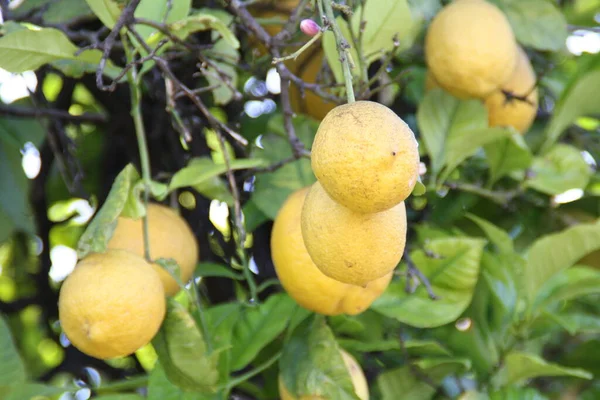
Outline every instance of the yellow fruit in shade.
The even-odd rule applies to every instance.
[[[311,164],[315,175],[329,195],[338,203],[356,212],[371,213],[387,210],[405,200],[411,193],[418,179],[419,163],[418,144],[410,127],[389,108],[375,102],[367,101],[358,101],[334,107],[321,122],[312,146]]]
[[[369,392],[368,383],[361,367],[356,360],[348,353],[342,349],[340,351],[346,367],[351,377],[352,383],[353,383],[356,395],[362,400],[369,400]],[[291,395],[286,388],[281,377],[279,377],[278,382],[279,386],[280,398],[282,400],[326,400],[326,398],[318,395],[307,395],[297,398]]]
[[[439,84],[450,93],[460,98],[469,97],[484,98],[509,79],[517,63],[518,47],[514,34],[508,20],[501,10],[494,5],[484,0],[456,0],[443,8],[433,19],[426,34],[425,43],[425,56],[428,67]]]
[[[337,104],[329,100],[322,97],[310,90],[304,90],[304,98],[300,89],[295,83],[290,83],[290,97],[292,108],[295,113],[307,115],[319,121],[321,121]],[[321,83],[319,79],[322,69],[324,60],[324,54],[320,44],[314,44],[312,52],[309,48],[307,55],[302,58],[302,54],[295,63],[290,66],[291,71],[308,84]]]
[[[312,185],[307,195],[301,214],[301,222],[302,236],[309,255],[320,271],[331,278],[344,283],[365,287],[371,282],[385,276],[394,270],[402,257],[405,245],[407,222],[404,201],[387,210],[377,213],[357,213],[341,205],[330,198],[318,181]]]
[[[286,291],[299,305],[311,311],[330,316],[343,314],[356,315],[366,310],[376,298],[380,296],[388,286],[393,276],[393,272],[367,284],[365,288],[343,283],[328,277],[321,272],[313,262],[305,247],[301,230],[301,212],[309,187],[295,191],[290,195],[280,210],[274,222],[271,237],[271,247],[272,257],[276,272],[283,287]]]
[[[498,89],[485,99],[485,105],[488,111],[489,122],[490,126],[511,126],[521,133],[527,132],[531,126],[535,118],[538,105],[538,92],[536,86],[536,77],[535,72],[527,55],[523,49],[519,47],[519,56],[517,65],[509,79]],[[509,92],[516,96],[526,96],[527,102],[519,99],[511,99],[507,101],[507,98],[503,91]]]
[[[171,258],[178,262],[180,270],[180,276],[183,283],[187,283],[192,276],[199,258],[199,248],[194,234],[185,220],[172,209],[161,204],[151,203],[147,209],[150,256],[152,260],[160,258]],[[143,226],[142,217],[136,220],[119,216],[116,228],[108,244],[108,249],[123,249],[142,257],[144,256],[144,249]],[[177,293],[180,289],[178,284],[164,268],[157,264],[152,264],[162,280],[167,297]]]
[[[92,253],[80,261],[61,287],[58,304],[60,322],[66,336],[76,348],[86,354],[101,359],[108,359],[126,356],[133,353],[151,341],[162,323],[166,310],[165,296],[161,281],[152,266],[141,257],[122,250],[110,250],[105,253]]]

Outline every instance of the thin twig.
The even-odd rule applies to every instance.
[[[101,114],[91,113],[86,113],[79,115],[75,115],[71,114],[67,111],[52,109],[28,108],[24,107],[4,105],[0,104],[0,115],[30,118],[53,118],[66,121],[73,123],[104,123],[108,121],[107,117]]]
[[[406,249],[403,256],[403,258],[407,264],[406,289],[408,293],[413,293],[415,289],[412,285],[412,281],[413,277],[417,278],[425,288],[427,292],[430,299],[435,300],[440,299],[434,292],[431,284],[428,279],[418,268],[410,256],[408,251]]]

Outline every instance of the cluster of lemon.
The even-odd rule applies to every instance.
[[[432,21],[425,37],[425,53],[428,70],[426,85],[427,90],[438,87],[461,99],[475,98],[483,101],[487,109],[490,126],[511,126],[521,133],[527,132],[535,119],[538,103],[538,92],[536,88],[536,75],[529,59],[523,48],[519,46],[509,22],[503,12],[494,5],[484,0],[455,0],[443,8]]]
[[[176,280],[163,268],[157,264],[147,262],[144,256],[144,244],[142,220],[119,217],[115,230],[104,253],[92,253],[81,259],[62,285],[59,296],[59,318],[63,331],[72,344],[81,351],[96,358],[105,359],[117,358],[131,354],[152,340],[160,327],[166,312],[165,297],[175,295],[181,289]],[[199,256],[198,246],[194,235],[187,223],[172,209],[159,204],[149,204],[147,209],[149,246],[152,259],[165,258],[175,259],[180,267],[180,279],[184,284],[191,279]]]

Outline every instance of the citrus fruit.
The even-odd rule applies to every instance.
[[[495,5],[483,0],[456,0],[443,8],[433,19],[426,34],[425,43],[425,57],[428,66],[439,85],[458,98],[470,97],[483,98],[499,87],[509,78],[517,63],[518,49],[514,34],[507,18]]]
[[[419,161],[418,144],[410,127],[390,109],[378,103],[369,101],[359,101],[338,106],[329,112],[319,125],[312,147],[311,165],[315,175],[329,195],[338,203],[356,212],[369,213],[379,212],[397,205],[409,196],[418,179]]]
[[[369,400],[369,394],[368,383],[361,367],[356,360],[348,353],[342,349],[340,351],[346,367],[350,375],[357,396],[362,400]],[[291,395],[286,388],[281,377],[280,376],[278,381],[281,400],[296,400],[296,398]],[[326,400],[323,396],[315,395],[305,395],[298,398],[297,400]]]
[[[150,256],[152,260],[160,258],[171,258],[178,262],[180,270],[180,276],[183,283],[187,283],[192,276],[198,260],[199,252],[197,241],[187,222],[172,209],[161,204],[151,203],[147,209]],[[115,231],[107,246],[110,249],[124,249],[142,257],[144,253],[143,222],[141,218],[135,220],[119,216]],[[153,264],[163,283],[167,296],[172,296],[180,290],[179,285],[166,270],[157,264]]]
[[[319,270],[329,277],[341,282],[364,287],[370,282],[383,277],[394,270],[401,258],[405,247],[407,222],[404,202],[380,213],[357,213],[339,204],[329,197],[320,183],[316,181],[307,194],[301,214],[301,226],[303,239],[310,257]]]
[[[485,104],[488,111],[489,122],[490,126],[511,126],[521,133],[527,132],[531,126],[535,118],[538,104],[538,92],[536,86],[536,76],[530,61],[527,55],[523,49],[519,47],[519,56],[517,65],[509,79],[498,89],[485,99]],[[526,101],[513,98],[509,100],[503,91],[509,92],[516,96],[526,96]]]
[[[342,314],[355,315],[365,311],[370,305],[387,287],[392,277],[393,272],[367,284],[365,288],[347,284],[340,282],[326,276],[316,267],[307,251],[302,237],[301,226],[301,211],[309,187],[295,191],[290,195],[280,210],[274,222],[271,237],[271,245],[272,257],[276,272],[283,287],[290,296],[301,306],[311,311],[330,316]]]
[[[151,265],[141,257],[123,250],[109,250],[105,253],[93,253],[79,261],[74,270],[66,279],[61,288],[58,302],[60,322],[66,336],[76,348],[86,354],[101,359],[108,359],[130,355],[148,343],[154,336],[162,323],[166,310],[165,294],[160,278]]]

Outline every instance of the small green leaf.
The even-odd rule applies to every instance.
[[[215,66],[208,66],[205,76],[209,84],[217,87],[212,92],[216,105],[223,105],[228,103],[233,99],[235,94],[232,88],[237,88],[238,78],[238,74],[235,65],[239,62],[240,56],[238,50],[222,37],[214,45],[208,54],[213,58],[217,58],[225,61],[212,60]],[[228,79],[229,84],[224,83],[224,79]],[[221,74],[225,74],[224,78]]]
[[[580,369],[564,367],[556,364],[549,363],[543,359],[536,355],[532,354],[517,352],[511,352],[505,358],[504,364],[495,379],[497,386],[514,384],[529,379],[537,377],[562,376],[567,376],[585,379],[591,379],[593,375],[584,370]]]
[[[152,341],[161,364],[164,368],[166,375],[171,382],[185,390],[198,391],[204,393],[211,393],[216,390],[215,386],[219,378],[215,355],[207,355],[206,346],[203,338],[192,317],[180,303],[168,298],[168,305],[167,314],[159,331]]]
[[[232,343],[234,347],[231,349],[232,369],[233,371],[241,369],[247,365],[256,357],[260,350],[270,343],[286,328],[289,319],[297,305],[287,294],[282,293],[270,296],[261,306],[245,309],[235,326]]]
[[[525,182],[526,186],[549,195],[556,195],[564,192],[570,189],[584,189],[587,185],[592,174],[592,170],[583,157],[579,149],[566,144],[556,144],[546,153],[534,159],[531,169],[532,177]]]
[[[217,400],[218,397],[196,392],[185,391],[171,382],[166,375],[164,369],[160,363],[157,363],[153,369],[149,376],[148,389],[148,400]]]
[[[240,44],[237,38],[221,20],[213,15],[200,13],[200,14],[191,15],[183,19],[170,24],[170,26],[172,33],[182,40],[183,40],[192,33],[200,31],[213,30],[217,31],[228,44],[235,49],[239,48]]]
[[[542,286],[554,275],[572,266],[585,255],[600,248],[600,223],[593,223],[589,224],[582,224],[566,229],[561,232],[544,236],[533,243],[529,248],[525,256],[527,261],[524,277],[528,299],[533,300]]]
[[[495,390],[489,393],[489,400],[549,400],[548,398],[540,393],[534,388],[518,387],[507,387],[501,389]]]
[[[398,400],[400,393],[402,400],[427,400],[432,398],[436,391],[434,387],[416,377],[408,365],[397,369],[387,371],[383,373],[378,377],[377,382],[382,395],[382,400]]]
[[[102,395],[94,397],[94,400],[143,400],[146,398],[142,396],[137,394],[109,394],[107,395]]]
[[[111,0],[85,0],[91,9],[94,13],[101,21],[107,28],[112,29],[116,23],[121,13],[121,10],[119,6],[117,1]]]
[[[488,160],[490,171],[490,184],[494,183],[499,179],[507,175],[511,172],[517,170],[523,170],[529,167],[533,160],[533,156],[522,135],[515,134],[509,137],[501,139],[491,144],[484,146],[485,153]]]
[[[13,340],[11,332],[2,314],[0,314],[0,387],[9,386],[16,383],[21,383],[25,381],[26,375],[25,367],[20,357]]]
[[[200,263],[196,266],[195,276],[206,277],[223,277],[232,279],[237,280],[244,280],[244,276],[240,273],[236,273],[232,268],[222,264],[207,262]]]
[[[350,375],[346,367],[334,336],[327,324],[323,316],[314,314],[298,325],[291,336],[286,342],[279,362],[282,380],[285,387],[294,398],[317,396],[333,400],[359,400],[354,390]]]
[[[580,296],[596,293],[600,293],[600,271],[591,268],[583,267],[572,267],[555,275],[540,288],[535,301],[537,307],[545,307],[551,303],[570,300]]]
[[[135,17],[151,20],[160,23],[171,23],[186,18],[189,13],[191,6],[191,0],[182,0],[172,1],[169,8],[169,1],[165,0],[141,0],[135,11]],[[146,25],[138,24],[136,28],[138,32],[144,39],[148,39],[152,34],[156,32],[156,29]]]
[[[567,27],[567,23],[561,11],[552,2],[545,0],[494,0],[506,14],[517,39],[523,45],[544,51],[559,51],[565,48],[565,44],[568,34]]]
[[[505,253],[513,253],[514,249],[513,243],[512,239],[509,234],[492,223],[473,214],[469,213],[465,216],[478,225],[492,243],[497,247],[500,252]]]
[[[117,219],[121,214],[129,199],[132,188],[140,178],[138,173],[133,165],[129,164],[122,170],[116,178],[107,197],[105,202],[87,228],[79,241],[77,250],[78,258],[82,258],[91,252],[104,252],[117,224]]]
[[[6,396],[2,397],[3,400],[22,400],[27,399],[38,400],[46,400],[54,397],[59,394],[66,392],[64,388],[46,385],[35,382],[24,382],[11,385]],[[142,400],[141,397],[131,399],[125,398],[121,400]],[[103,397],[98,397],[102,400],[108,400]],[[2,392],[1,388],[0,392]],[[117,400],[121,399],[113,399]]]
[[[411,253],[412,259],[417,267],[428,278],[434,292],[439,298],[435,300],[430,299],[423,285],[417,287],[415,293],[407,294],[404,282],[392,282],[386,291],[370,306],[373,310],[412,326],[423,328],[443,325],[453,321],[466,309],[471,300],[478,279],[481,258],[485,241],[480,239],[460,238],[451,238],[447,239],[432,239],[426,246],[427,250],[438,256],[432,259],[422,250],[416,250]]]
[[[600,69],[594,69],[581,76],[577,76],[575,81],[570,84],[568,89],[562,93],[561,97],[558,103],[555,107],[546,133],[547,138],[542,148],[543,151],[548,151],[558,139],[564,130],[574,122],[579,116],[591,115],[597,112],[600,108],[600,96],[596,95],[600,92]]]
[[[232,348],[234,328],[244,310],[243,306],[238,303],[225,303],[209,307],[206,311],[207,323],[210,327],[212,342],[216,349],[222,349],[218,365],[221,380],[228,380],[232,369],[232,364],[231,351],[227,351]]]

